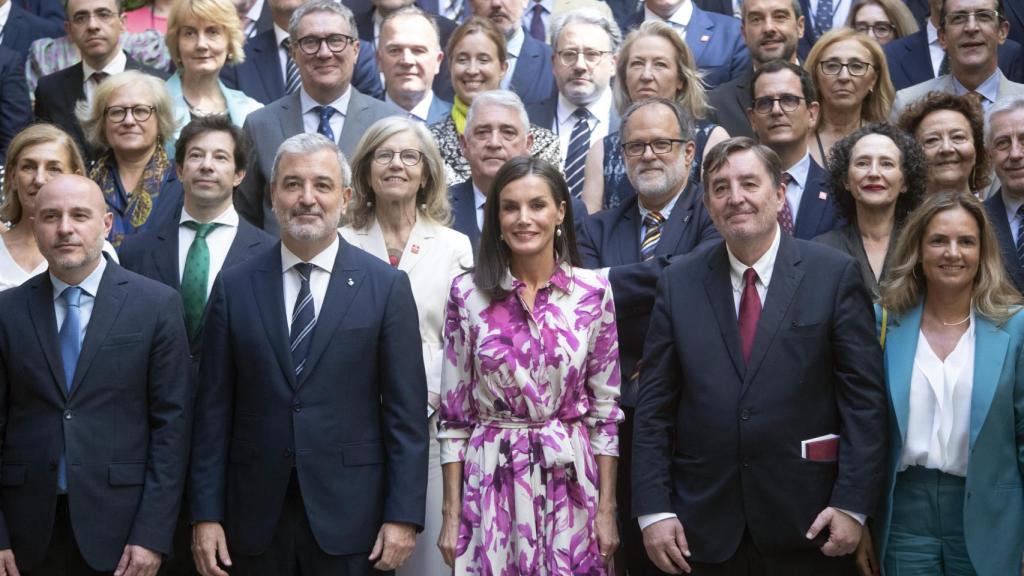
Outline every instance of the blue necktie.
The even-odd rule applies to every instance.
[[[328,138],[333,142],[337,142],[332,129],[330,125],[330,118],[338,111],[330,106],[318,106],[313,109],[319,113],[319,118],[318,133]]]
[[[819,37],[831,29],[834,13],[832,0],[819,0],[816,12],[814,18],[814,24]]]
[[[577,120],[570,135],[570,139],[567,151],[564,168],[565,177],[568,188],[572,196],[579,198],[583,192],[585,159],[589,150],[592,131],[589,125],[590,112],[584,106],[575,110],[573,115]]]
[[[291,321],[290,345],[296,377],[302,373],[309,350],[312,338],[312,333],[316,323],[313,298],[310,287],[310,277],[313,266],[311,263],[298,263],[294,267],[300,277],[301,283],[293,310]]]
[[[1015,243],[1018,260],[1023,268],[1024,266],[1024,204],[1016,211],[1016,216],[1018,220],[1018,229]]]
[[[59,341],[62,361],[64,369],[66,391],[70,393],[77,364],[81,350],[81,333],[80,302],[83,289],[77,286],[69,286],[63,291],[62,296],[66,305],[66,316],[59,332]],[[60,491],[66,492],[67,486],[66,453],[61,453],[58,470],[58,487]]]

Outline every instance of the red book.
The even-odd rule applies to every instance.
[[[802,441],[801,444],[801,455],[803,459],[819,462],[835,462],[838,458],[839,436],[835,434],[830,434]]]

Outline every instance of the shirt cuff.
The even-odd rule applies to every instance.
[[[663,520],[677,517],[677,515],[673,513],[654,513],[652,514],[640,515],[637,520],[641,530],[643,530],[652,525]]]
[[[849,516],[863,526],[866,521],[866,515],[864,514],[854,512],[839,508],[835,509]]]

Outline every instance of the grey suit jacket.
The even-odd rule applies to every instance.
[[[896,122],[906,107],[933,91],[954,93],[953,78],[951,74],[947,74],[898,91],[891,110],[891,121]],[[1007,98],[1024,95],[1024,84],[1013,82],[1007,79],[1001,70],[997,69],[999,77],[999,86],[996,101],[1000,101]]]
[[[248,115],[243,128],[253,145],[245,178],[236,191],[235,202],[237,211],[250,222],[274,236],[279,234],[278,224],[271,209],[269,191],[270,178],[277,149],[284,140],[304,131],[299,91],[285,96]],[[385,117],[405,114],[400,108],[365,95],[351,86],[351,97],[338,143],[340,149],[348,158],[353,153],[360,138],[374,122]]]

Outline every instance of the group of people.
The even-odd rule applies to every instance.
[[[68,574],[241,574],[718,575],[1024,575],[1024,154],[1024,46],[1021,8],[1004,0],[575,0],[473,0],[338,2],[331,0],[176,0],[147,6],[151,30],[138,34],[116,0],[0,0],[0,95],[0,312],[0,576]]]

